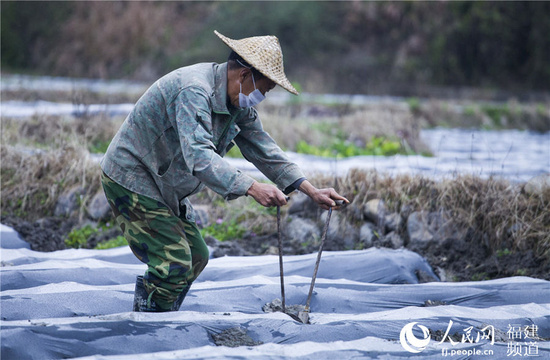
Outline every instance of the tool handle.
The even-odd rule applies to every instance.
[[[279,258],[280,276],[281,288],[282,306],[283,312],[286,312],[285,297],[284,282],[283,259],[283,249],[281,235],[281,217],[280,206],[277,206],[277,222],[278,242]]]
[[[325,225],[321,240],[320,248],[319,249],[312,279],[305,308],[305,312],[309,312],[312,295],[316,279],[319,266],[324,245],[332,212],[332,208],[329,208]]]
[[[344,200],[334,200],[334,201],[336,204],[336,206],[341,206],[345,204]]]

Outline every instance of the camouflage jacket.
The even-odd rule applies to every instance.
[[[225,161],[223,157],[235,142],[246,159],[251,162],[269,179],[283,190],[304,176],[296,164],[292,163],[267,132],[265,132],[254,108],[237,109],[227,105],[227,64],[203,63],[178,69],[166,75],[153,84],[139,100],[113,139],[101,163],[102,170],[113,180],[129,190],[153,198],[165,204],[179,217],[181,204],[188,206],[187,219],[194,220],[193,212],[187,197],[199,191],[205,185],[227,199],[233,199],[246,194],[254,180]]]

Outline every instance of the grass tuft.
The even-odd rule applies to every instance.
[[[33,151],[23,150],[10,146],[2,145],[0,149],[2,160],[0,177],[2,194],[2,214],[11,214],[31,220],[35,220],[45,216],[53,216],[58,197],[66,190],[74,186],[78,186],[84,189],[80,200],[79,216],[83,219],[85,206],[99,188],[100,184],[100,169],[98,163],[90,158],[88,151],[81,148],[69,147],[44,151]]]
[[[458,175],[453,178],[437,181],[420,176],[399,175],[393,177],[372,171],[351,170],[347,176],[337,179],[335,188],[352,200],[352,205],[343,211],[351,217],[370,200],[375,198],[382,199],[390,212],[417,211],[446,212],[459,228],[470,229],[473,236],[471,241],[484,241],[494,253],[501,249],[503,256],[511,251],[523,251],[532,250],[535,256],[550,259],[550,191],[540,196],[530,195],[522,191],[522,185],[495,178],[484,179],[468,175]],[[314,181],[321,186],[335,186],[334,177],[317,176]]]

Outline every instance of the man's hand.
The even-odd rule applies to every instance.
[[[340,195],[332,188],[318,189],[313,186],[309,181],[305,180],[300,186],[299,190],[305,193],[322,208],[326,210],[332,208],[337,211],[341,205],[337,205],[336,201],[339,200],[344,202],[345,204],[349,204],[349,200],[344,197]]]
[[[279,190],[276,186],[269,184],[254,182],[248,190],[246,194],[251,196],[260,204],[266,207],[282,206],[287,204],[287,198],[283,192]]]

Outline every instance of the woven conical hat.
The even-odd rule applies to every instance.
[[[244,59],[245,61],[274,82],[293,94],[298,95],[298,91],[295,89],[287,78],[284,72],[282,51],[277,37],[273,36],[259,36],[246,38],[238,40],[231,39],[221,34],[215,30],[214,33],[227,45]]]

